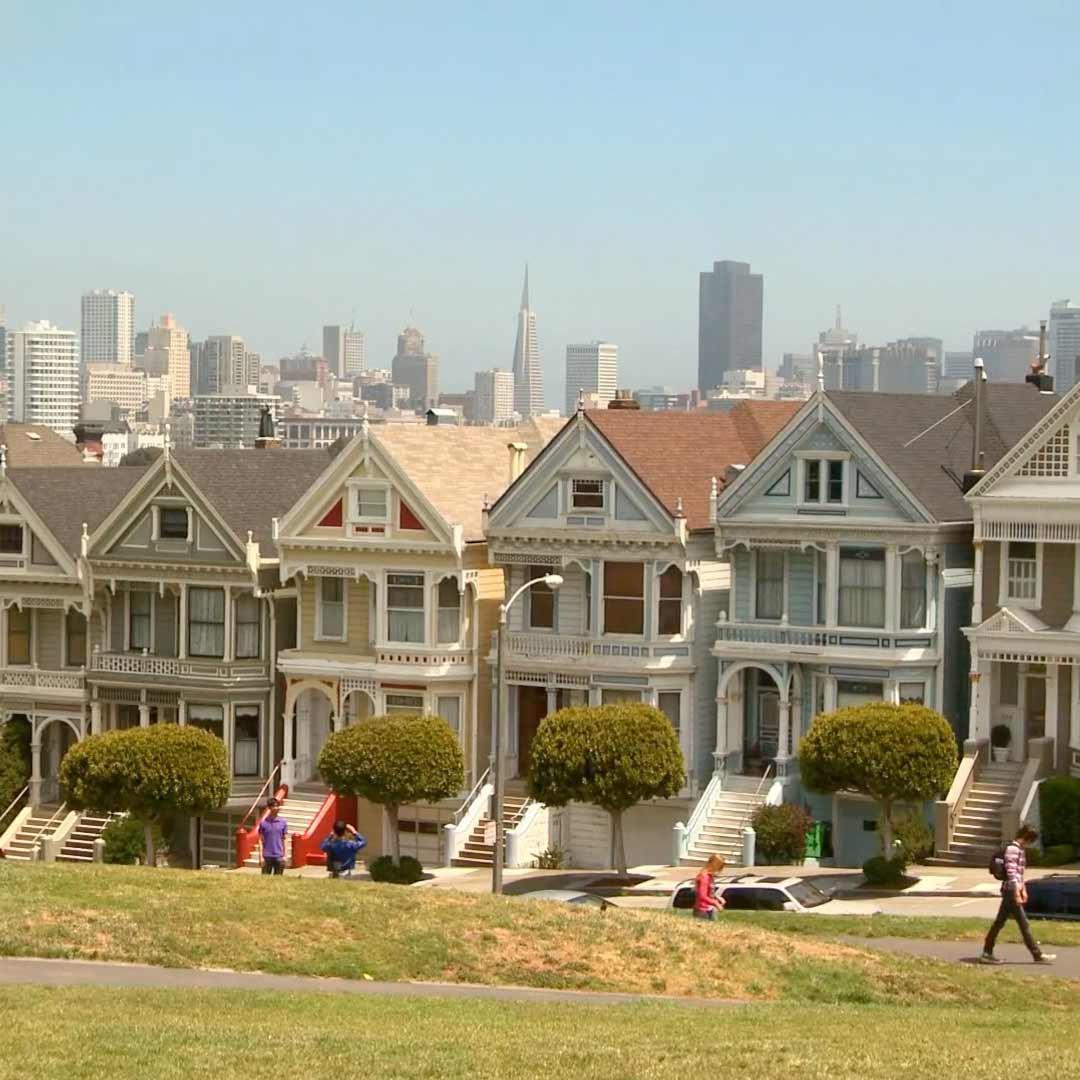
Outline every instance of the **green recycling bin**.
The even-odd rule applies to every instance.
[[[820,859],[826,855],[831,847],[829,833],[831,831],[829,822],[818,821],[813,823],[807,833],[804,857],[809,858]]]

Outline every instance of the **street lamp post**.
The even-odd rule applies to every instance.
[[[496,635],[495,716],[493,742],[493,811],[495,819],[495,839],[492,868],[492,893],[497,894],[503,892],[503,873],[505,860],[503,806],[505,779],[505,772],[503,759],[505,742],[503,699],[504,653],[504,637],[510,609],[519,597],[534,585],[543,583],[553,590],[557,590],[563,583],[563,577],[558,574],[548,574],[541,577],[530,580],[516,590],[506,603],[500,605],[498,625]]]

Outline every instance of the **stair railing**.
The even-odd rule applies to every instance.
[[[450,866],[453,859],[457,857],[463,843],[478,822],[494,790],[490,777],[490,769],[486,769],[453,815],[452,820],[443,827],[443,866]]]
[[[32,829],[27,830],[30,834],[29,839],[31,842],[34,853],[32,857],[37,858],[37,847],[44,837],[51,834],[51,831],[59,819],[62,820],[66,815],[66,800],[57,809],[44,825],[38,826],[36,830]]]
[[[260,804],[271,789],[276,777],[280,778],[283,760],[279,760],[276,764],[246,813],[236,831],[236,867],[242,867],[255,848],[258,842],[258,826],[266,812],[265,809],[259,811]],[[287,797],[289,789],[287,784],[281,783],[274,791],[274,796],[280,801]]]

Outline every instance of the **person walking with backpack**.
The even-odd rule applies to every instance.
[[[1027,893],[1024,881],[1026,866],[1025,848],[1036,839],[1037,832],[1029,826],[1022,826],[1013,841],[1006,846],[1003,852],[995,855],[991,862],[991,873],[1002,880],[1001,901],[997,915],[985,939],[981,962],[989,964],[1002,963],[994,954],[994,949],[999,933],[1009,918],[1016,919],[1024,943],[1036,963],[1049,964],[1057,958],[1055,954],[1043,953],[1032,935],[1024,907],[1027,901]]]

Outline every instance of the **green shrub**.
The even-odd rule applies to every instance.
[[[751,821],[756,834],[756,853],[760,860],[769,863],[784,865],[801,863],[805,857],[806,837],[812,823],[811,815],[802,807],[794,804],[763,805],[754,812]]]
[[[30,751],[30,726],[22,717],[13,717],[0,727],[0,816],[27,784],[31,772]]]
[[[130,815],[126,815],[110,822],[101,834],[104,842],[104,859],[105,863],[132,865],[143,862],[145,858],[145,821]],[[156,855],[165,852],[165,843],[160,829],[154,825],[154,847]]]
[[[424,878],[424,872],[421,864],[414,858],[410,856],[402,856],[398,864],[394,863],[392,856],[388,855],[382,855],[370,863],[367,867],[373,881],[409,885]]]
[[[1047,847],[1040,851],[1037,847],[1028,847],[1026,854],[1028,864],[1032,866],[1049,867],[1061,866],[1077,861],[1077,848],[1070,844],[1060,844]]]
[[[917,809],[895,816],[893,823],[894,840],[899,841],[908,862],[920,863],[934,853],[934,835],[924,816]]]
[[[1080,847],[1080,778],[1060,776],[1046,779],[1040,786],[1039,792],[1042,840],[1044,847],[1068,844]]]
[[[862,869],[867,883],[873,885],[892,886],[900,884],[904,879],[907,866],[905,858],[901,855],[888,860],[881,856],[875,856],[864,863]]]
[[[1010,744],[1012,735],[1010,727],[1004,724],[996,724],[991,730],[990,742],[992,747],[997,748],[1007,748]]]
[[[534,855],[532,863],[533,869],[556,870],[562,868],[565,858],[565,852],[557,846],[551,846]]]

